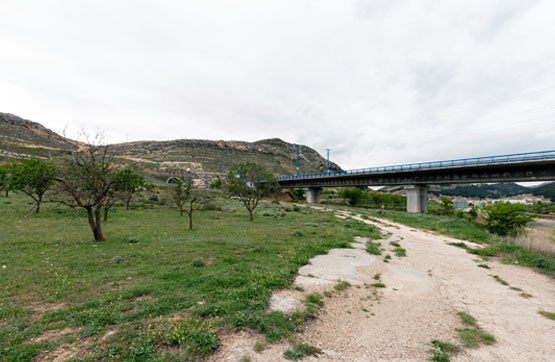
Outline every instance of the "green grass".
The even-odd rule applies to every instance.
[[[481,343],[486,344],[493,344],[495,340],[494,336],[480,328],[475,318],[469,314],[462,311],[458,313],[463,323],[474,328],[457,328],[454,330],[458,331],[465,347],[472,348],[478,347]]]
[[[498,282],[503,285],[507,286],[510,284],[504,280],[497,275],[494,275],[493,278]]]
[[[406,257],[406,249],[398,247],[398,248],[393,249],[393,253],[394,252],[396,256],[401,257]]]
[[[337,291],[342,291],[347,288],[351,286],[351,284],[350,283],[346,281],[342,281],[334,286],[334,289]]]
[[[431,345],[433,348],[432,352],[431,361],[438,362],[450,362],[450,353],[457,353],[462,349],[458,345],[448,342],[444,342],[437,340],[432,340]]]
[[[488,269],[492,269],[488,266],[490,265],[484,264],[478,264],[477,266],[481,268]]]
[[[477,326],[477,324],[476,319],[472,316],[464,312],[458,312],[458,314],[460,317],[463,323],[464,323],[471,326]]]
[[[364,234],[363,227],[354,222],[353,228],[346,228],[332,214],[302,210],[278,219],[262,217],[263,212],[277,214],[284,210],[283,206],[264,202],[258,207],[254,222],[249,221],[247,211],[237,202],[225,199],[216,200],[223,211],[200,211],[195,213],[195,229],[188,232],[185,217],[180,217],[177,211],[150,203],[127,211],[120,208],[113,210],[103,228],[107,242],[93,243],[85,214],[50,204],[46,204],[39,215],[31,213],[28,198],[13,194],[8,199],[0,197],[0,218],[2,222],[2,237],[0,241],[0,265],[6,265],[0,273],[0,360],[28,361],[34,358],[41,358],[60,344],[72,347],[85,340],[87,348],[80,348],[88,360],[134,360],[195,359],[211,353],[219,344],[217,333],[224,328],[248,327],[262,332],[271,343],[293,333],[299,324],[313,317],[315,307],[287,316],[280,312],[266,313],[271,290],[289,287],[293,276],[309,259],[330,249],[347,247],[355,234]],[[61,330],[66,328],[70,331],[67,337],[55,336],[50,341],[29,342],[49,330]],[[99,342],[107,330],[115,330],[114,337]],[[303,236],[291,236],[291,230],[298,230]]]
[[[362,213],[368,217],[380,217],[412,227],[424,229],[433,231],[460,239],[480,244],[485,244],[485,247],[481,249],[474,249],[463,243],[450,243],[452,245],[464,248],[470,253],[481,256],[484,258],[493,257],[509,258],[512,262],[517,261],[521,265],[528,266],[548,275],[555,277],[555,258],[548,254],[539,252],[525,248],[521,246],[510,244],[507,239],[492,234],[487,231],[485,226],[470,220],[453,216],[411,213],[399,211],[390,210],[383,215],[378,214],[372,210],[357,209],[357,212]]]
[[[555,313],[541,310],[537,312],[550,320],[555,320]]]
[[[390,245],[396,247],[400,247],[400,244],[397,242],[393,241],[389,243]]]
[[[377,288],[384,288],[387,286],[383,283],[379,282],[378,283],[374,283],[370,285],[374,287]]]
[[[307,344],[297,344],[291,349],[286,350],[284,354],[285,359],[290,360],[300,360],[307,356],[316,355],[321,353],[320,349]]]
[[[382,252],[379,247],[381,246],[381,243],[379,242],[368,241],[366,245],[366,250],[369,254],[374,255],[381,255]]]

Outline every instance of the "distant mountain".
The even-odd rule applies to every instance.
[[[537,187],[531,188],[530,191],[533,195],[539,196],[543,196],[550,199],[555,202],[555,183],[551,182],[553,183],[549,183],[541,185]]]
[[[122,143],[109,145],[109,151],[118,163],[135,167],[156,178],[163,179],[169,175],[182,175],[191,172],[200,178],[213,179],[218,176],[221,168],[223,174],[227,173],[233,163],[249,161],[255,161],[265,166],[276,175],[288,175],[296,173],[296,158],[295,145],[276,138],[253,142],[200,140],[185,139],[169,141],[143,141]],[[38,123],[23,119],[12,114],[0,113],[0,160],[7,158],[55,158],[77,147],[85,145],[57,134]],[[316,172],[326,170],[326,160],[312,148],[300,145],[300,172]],[[330,169],[335,170],[341,169],[336,163],[330,163]]]
[[[524,193],[529,193],[531,189],[514,183],[500,183],[498,184],[482,184],[460,185],[452,185],[442,186],[436,185],[430,188],[430,193],[438,195],[467,197],[472,198],[495,198],[508,197]]]

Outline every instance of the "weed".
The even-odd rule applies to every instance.
[[[322,296],[318,293],[314,293],[307,296],[306,301],[307,303],[311,303],[320,306],[323,304],[322,300]]]
[[[533,296],[531,294],[527,293],[523,293],[525,292],[519,294],[519,295],[524,298],[532,298]]]
[[[395,247],[400,247],[400,244],[397,242],[393,241],[389,243],[391,245]]]
[[[284,355],[286,360],[300,360],[307,356],[316,355],[321,353],[321,350],[315,347],[311,346],[307,344],[297,344],[291,349],[285,351]]]
[[[406,257],[406,249],[402,248],[398,247],[400,248],[396,248],[392,251],[394,252],[396,256],[401,257]]]
[[[305,289],[303,287],[299,286],[295,286],[295,290],[297,291],[304,292]]]
[[[487,269],[491,269],[489,265],[485,264],[478,264],[477,266],[481,268]]]
[[[541,310],[537,312],[547,318],[553,320],[555,320],[555,313]]]
[[[387,286],[383,283],[379,282],[379,283],[370,284],[374,287],[377,288],[384,288]]]
[[[196,258],[191,261],[191,265],[195,267],[201,267],[205,266],[205,264],[202,258]]]
[[[342,281],[334,286],[334,289],[337,291],[341,291],[352,285],[350,283],[346,281]]]
[[[251,357],[247,354],[246,354],[242,356],[241,361],[242,362],[249,362],[251,361]]]
[[[292,235],[297,237],[301,237],[305,235],[300,231],[297,230],[293,232]]]
[[[374,255],[381,255],[382,253],[379,247],[381,246],[381,243],[379,242],[368,241],[366,250],[369,254]]]
[[[511,290],[520,291],[522,292],[522,289],[518,287],[510,287]]]
[[[254,348],[255,351],[259,353],[266,349],[266,345],[264,343],[260,342],[256,342],[253,348]]]
[[[458,314],[460,317],[463,323],[467,324],[468,325],[475,326],[477,325],[476,320],[474,317],[466,313],[461,311],[462,312],[458,312]]]
[[[469,249],[469,247],[463,242],[451,242],[446,244],[450,245],[465,249]]]
[[[374,280],[380,280],[381,276],[381,273],[376,273],[373,277]]]
[[[457,345],[449,342],[442,342],[438,340],[431,340],[431,344],[433,348],[431,360],[437,362],[450,362],[450,353],[454,353],[459,352],[461,348]]]
[[[504,280],[497,275],[494,275],[493,277],[495,280],[503,285],[509,285],[509,283]]]
[[[324,291],[323,294],[325,297],[332,297],[332,293],[329,291]]]
[[[111,263],[114,264],[119,264],[123,261],[123,257],[118,255],[119,256],[116,256],[111,259]]]

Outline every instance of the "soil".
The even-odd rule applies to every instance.
[[[456,327],[464,327],[456,312],[463,311],[475,317],[479,327],[493,334],[497,342],[474,349],[465,348],[451,357],[451,361],[555,361],[555,322],[539,315],[538,310],[555,311],[555,280],[525,267],[503,264],[495,260],[484,261],[460,248],[446,244],[460,240],[430,233],[382,220],[377,223],[354,216],[360,220],[378,227],[388,236],[381,240],[383,252],[380,256],[369,255],[364,249],[365,239],[359,238],[352,243],[353,249],[333,249],[326,255],[317,256],[301,269],[293,287],[300,286],[305,292],[286,290],[274,292],[271,305],[275,308],[287,312],[302,305],[305,296],[314,292],[333,291],[333,296],[324,298],[324,305],[315,320],[306,324],[303,330],[292,337],[298,343],[307,343],[322,349],[321,355],[305,357],[302,361],[429,361],[431,350],[430,343],[433,338],[462,345]],[[261,334],[245,330],[221,335],[222,347],[210,357],[209,361],[285,361],[284,352],[292,346],[285,340],[277,344],[268,344]],[[406,257],[397,257],[393,251],[392,241],[398,242],[406,251]],[[342,280],[349,281],[353,286],[340,292],[334,291],[333,286]],[[263,342],[268,347],[259,353],[252,348],[256,342]],[[494,274],[508,282],[508,286],[495,281]],[[386,285],[384,289],[370,286],[378,281]],[[480,268],[477,264],[487,264],[491,269]],[[388,263],[384,262],[385,255],[392,256]],[[514,290],[509,287],[519,287],[522,291]],[[341,213],[340,217],[353,216]],[[471,246],[480,246],[464,241]]]

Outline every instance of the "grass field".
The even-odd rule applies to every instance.
[[[84,214],[70,209],[49,204],[37,215],[33,214],[29,200],[22,195],[11,194],[9,198],[0,197],[0,359],[8,361],[47,360],[52,353],[72,355],[79,360],[113,360],[140,361],[197,359],[212,352],[219,345],[218,333],[227,328],[248,327],[264,333],[269,341],[276,341],[292,333],[310,315],[300,310],[293,319],[278,312],[266,313],[272,289],[289,287],[295,272],[313,256],[325,253],[331,248],[347,247],[354,235],[369,235],[375,232],[369,226],[351,221],[341,221],[330,214],[284,204],[265,203],[259,207],[254,221],[250,223],[246,210],[236,201],[220,198],[216,203],[223,211],[203,211],[195,214],[195,230],[186,231],[186,219],[174,210],[163,207],[116,209],[103,227],[107,242],[94,243]]]

